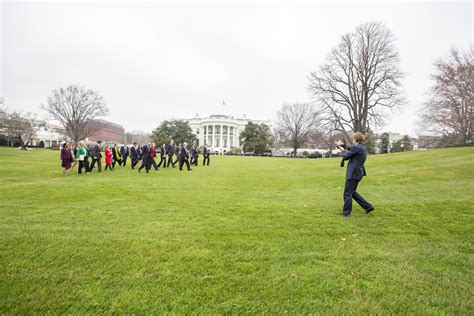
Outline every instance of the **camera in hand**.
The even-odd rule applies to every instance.
[[[344,144],[335,146],[340,149],[343,148],[341,149],[345,149],[346,145],[346,143],[344,139],[343,138],[342,143]],[[345,163],[345,162],[344,158],[342,158],[340,163],[340,167],[344,167]]]

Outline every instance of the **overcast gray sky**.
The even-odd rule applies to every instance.
[[[222,101],[226,102],[225,112],[237,116],[244,114],[255,119],[272,119],[283,102],[307,102],[312,100],[307,92],[308,75],[320,65],[331,48],[337,44],[342,34],[353,31],[357,25],[369,21],[382,21],[391,29],[397,39],[402,69],[408,74],[403,82],[408,101],[405,110],[393,115],[388,125],[379,129],[413,134],[417,132],[415,115],[426,97],[435,60],[448,54],[451,46],[466,49],[473,41],[473,6],[471,2],[393,3],[363,2],[335,3],[285,2],[236,2],[228,3],[206,2],[164,2],[160,3],[106,2],[97,3],[89,2],[6,2],[1,3],[1,55],[2,59],[0,93],[10,109],[40,113],[39,104],[44,103],[52,89],[76,83],[95,90],[104,96],[110,111],[107,119],[123,125],[126,130],[152,131],[164,118],[191,118],[197,113],[201,116],[222,112]]]

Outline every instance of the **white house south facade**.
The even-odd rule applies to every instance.
[[[191,119],[187,119],[192,130],[192,131],[197,137],[199,141],[199,145],[203,145],[207,144],[210,149],[223,153],[228,152],[233,147],[237,147],[241,148],[239,137],[241,132],[242,132],[249,121],[258,124],[264,123],[271,128],[272,124],[271,121],[255,120],[245,118],[235,118],[230,115],[212,115],[202,118],[198,117]]]

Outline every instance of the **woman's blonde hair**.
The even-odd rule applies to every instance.
[[[360,143],[364,143],[365,139],[365,138],[364,134],[360,132],[356,132],[355,134],[354,132],[353,138],[355,142]]]

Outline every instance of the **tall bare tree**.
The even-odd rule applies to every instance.
[[[431,88],[430,92],[430,96],[425,105],[422,116],[424,127],[429,130],[443,135],[454,143],[467,143],[472,142],[473,138],[474,102],[474,48],[471,46],[468,50],[463,52],[452,48],[449,58],[445,60],[440,60],[435,63],[436,72],[432,77],[434,84]]]
[[[277,120],[276,133],[279,140],[287,144],[293,148],[293,154],[296,155],[298,148],[305,144],[316,129],[319,122],[319,113],[312,104],[306,103],[295,103],[293,104],[283,104],[277,115]]]
[[[357,27],[355,32],[343,35],[339,44],[331,50],[324,64],[316,71],[311,73],[309,77],[310,83],[308,89],[318,103],[322,108],[324,115],[324,120],[336,125],[338,130],[345,133],[348,139],[348,132],[368,132],[375,126],[379,126],[383,124],[385,118],[393,108],[403,103],[404,99],[401,89],[401,81],[403,74],[400,68],[398,50],[396,49],[394,35],[381,23],[366,23]]]
[[[37,120],[36,121],[30,117],[19,112],[9,112],[5,109],[0,109],[0,128],[2,132],[7,138],[8,141],[19,141],[23,149],[26,149],[27,145],[31,142],[36,133],[44,122]]]
[[[321,126],[310,138],[310,143],[315,146],[320,148],[329,149],[329,155],[332,155],[332,150],[336,149],[335,144],[336,140],[344,138],[345,135],[341,132],[333,125],[326,124]]]
[[[50,117],[58,121],[64,130],[65,135],[75,142],[90,136],[96,132],[101,126],[95,123],[94,119],[107,114],[108,110],[102,97],[95,91],[81,87],[77,85],[72,85],[65,88],[61,88],[54,90],[47,100],[47,104],[41,107],[48,113]]]

